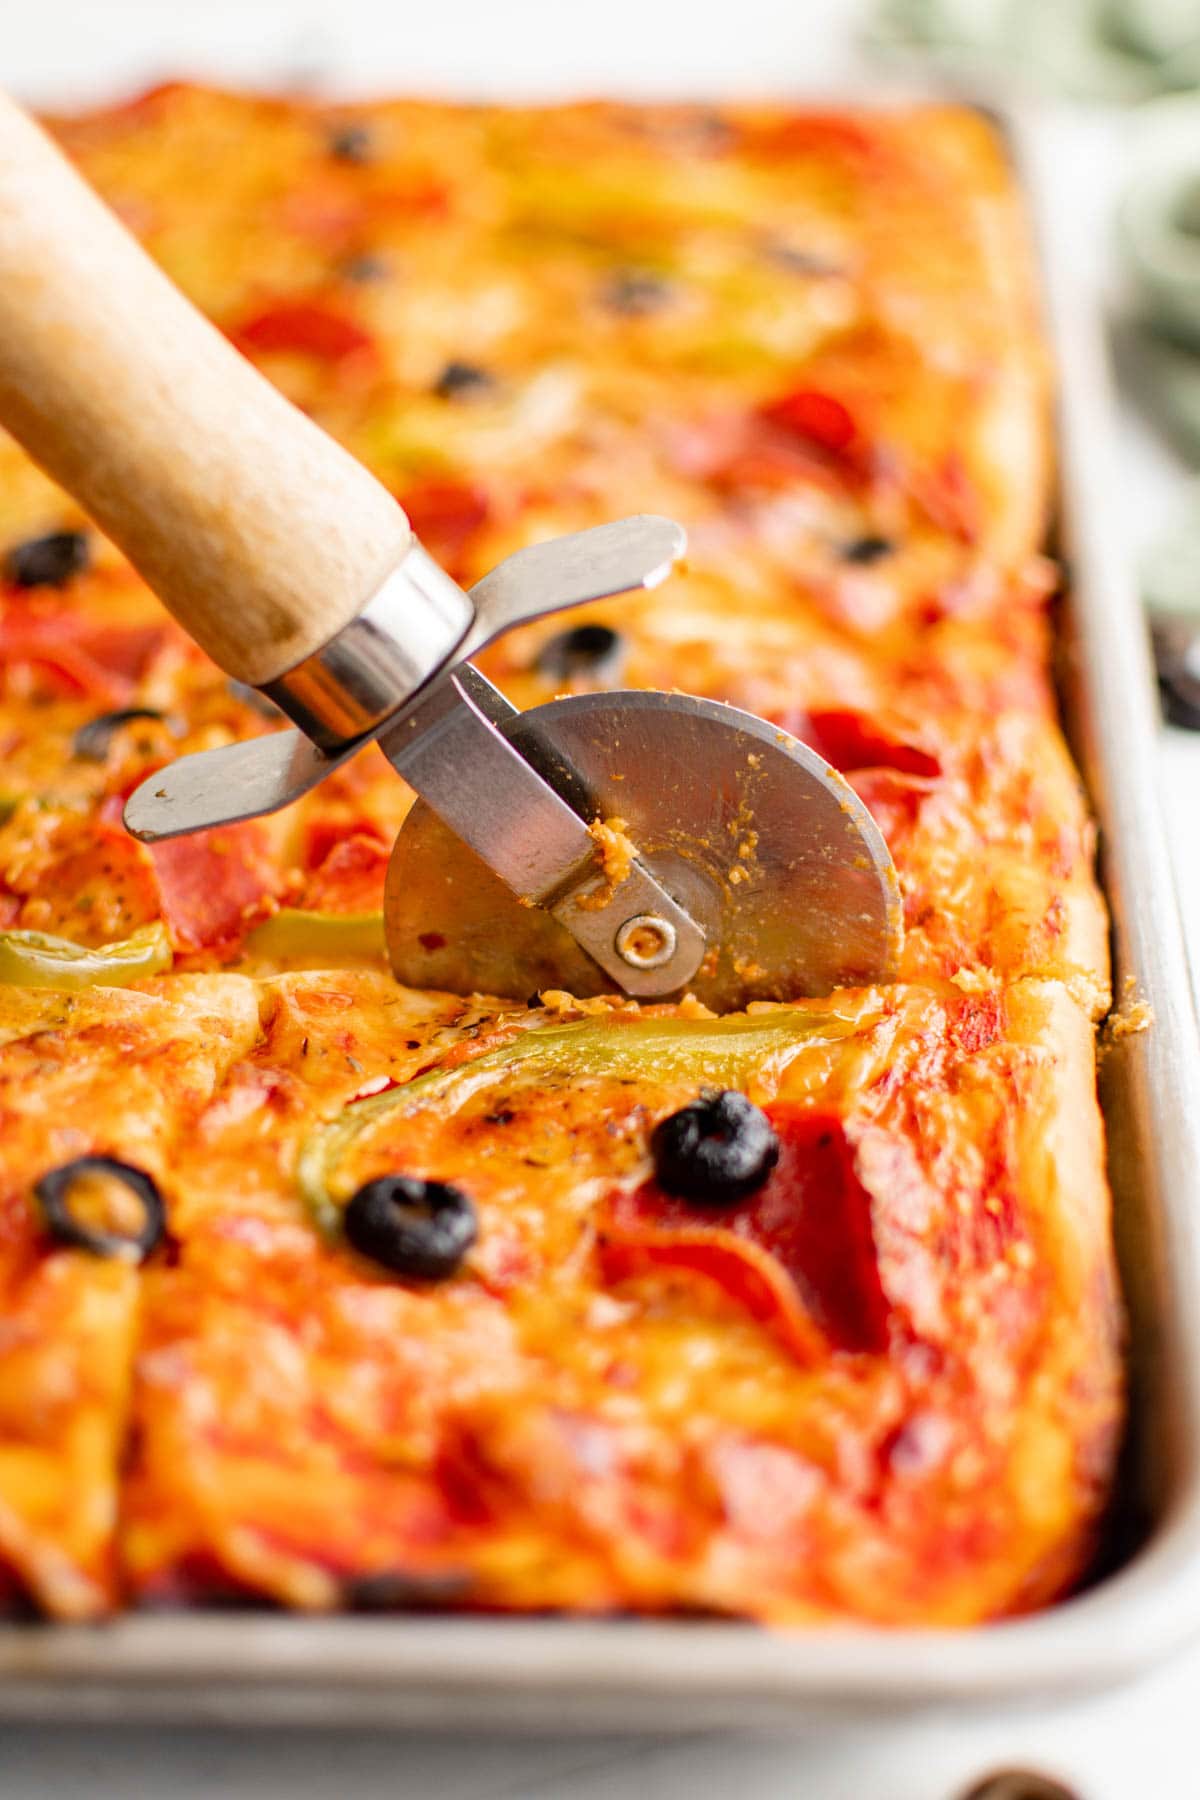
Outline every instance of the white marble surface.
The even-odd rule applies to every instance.
[[[1200,1684],[1200,1648],[1131,1688],[1072,1705],[980,1717],[962,1710],[863,1728],[838,1726],[790,1738],[503,1738],[367,1733],[183,1730],[42,1726],[0,1728],[0,1796],[8,1800],[200,1800],[326,1800],[405,1796],[417,1800],[747,1800],[951,1800],[986,1769],[1019,1763],[1071,1780],[1083,1800],[1195,1800],[1200,1791],[1193,1721]],[[700,9],[666,0],[611,0],[593,9],[553,0],[439,0],[436,6],[352,0],[0,0],[0,81],[29,98],[66,103],[181,72],[266,81],[319,71],[340,86],[383,90],[430,87],[469,93],[609,89],[718,93],[852,83],[856,74],[850,0],[739,0],[737,7]],[[1200,735],[1162,734],[1164,794],[1195,966],[1200,967],[1200,839],[1193,810],[1200,785]],[[1146,542],[1178,499],[1183,477],[1153,433],[1130,410],[1124,422],[1121,496],[1134,543]],[[1104,177],[1098,165],[1081,173],[1080,205],[1099,205]]]

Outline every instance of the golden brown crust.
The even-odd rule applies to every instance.
[[[262,984],[258,1032],[248,1032],[243,978],[213,976],[202,1036],[230,1056],[214,1089],[212,1056],[185,1037],[154,1141],[168,1145],[173,1256],[104,1303],[90,1378],[106,1370],[109,1436],[82,1486],[93,1519],[106,1469],[107,1525],[83,1562],[106,1593],[122,1398],[137,1357],[119,1548],[133,1595],[191,1597],[232,1585],[301,1606],[335,1605],[360,1579],[391,1572],[487,1605],[710,1607],[780,1620],[832,1616],[957,1623],[1038,1603],[1082,1568],[1103,1506],[1120,1401],[1119,1338],[1087,1020],[1057,984],[1028,982],[978,995],[898,987],[720,1022],[648,1012],[649,1040],[630,1011],[581,1019],[564,1034],[532,1015],[469,1013],[460,1002],[400,996],[386,977],[317,972]],[[480,1213],[480,1242],[458,1279],[416,1292],[315,1231],[296,1159],[364,1091],[386,1098],[324,1167],[336,1206],[363,1180],[396,1167],[464,1185]],[[759,1211],[653,1225],[647,1134],[734,1055],[738,1082],[767,1107],[786,1148]],[[14,1174],[23,1186],[43,1167],[38,1127],[55,1085],[29,1090],[26,1057],[53,1033],[81,1120],[108,1106],[114,1083],[92,1047],[99,1024],[134,1071],[170,1055],[156,997],[108,990],[64,1020],[58,995],[24,1004],[24,1029],[0,1057],[17,1090],[4,1115]],[[74,1295],[107,1293],[84,1252],[39,1253],[36,1223],[25,1220],[18,1316],[28,1316],[46,1282]],[[8,1552],[45,1605],[73,1609],[43,1565],[64,1537],[14,1463],[8,1492],[36,1547]],[[137,1092],[94,1145],[129,1160],[148,1161]],[[73,1316],[64,1297],[42,1355],[61,1374]],[[738,1233],[769,1246],[784,1273],[760,1294],[760,1257]],[[432,1058],[446,1073],[409,1094],[404,1082]]]

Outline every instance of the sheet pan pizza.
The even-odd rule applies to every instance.
[[[893,850],[905,902],[906,950],[898,983],[718,1019],[701,1008],[531,995],[526,1005],[402,989],[386,969],[379,916],[386,856],[409,797],[373,748],[281,816],[146,848],[122,831],[123,797],[174,755],[277,728],[258,696],[228,684],[68,501],[6,441],[0,447],[0,1581],[6,1603],[65,1619],[232,1599],[306,1609],[418,1607],[723,1614],[776,1623],[972,1624],[1046,1604],[1083,1578],[1108,1504],[1122,1419],[1121,1323],[1094,1077],[1094,1027],[1109,1005],[1106,914],[1093,874],[1093,823],[1058,725],[1051,669],[1055,571],[1041,552],[1050,484],[1047,374],[1024,224],[1000,147],[967,111],[841,112],[590,104],[520,109],[408,101],[337,107],[168,85],[121,106],[52,123],[66,148],[163,265],[243,351],[394,489],[431,552],[466,583],[520,545],[636,510],[669,513],[689,527],[689,567],[657,591],[527,627],[487,654],[486,670],[519,705],[604,686],[674,687],[746,706],[817,747],[863,795]]]

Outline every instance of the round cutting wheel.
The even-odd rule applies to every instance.
[[[520,752],[586,821],[619,819],[643,862],[706,931],[707,953],[688,989],[715,1011],[737,1010],[752,1000],[782,1000],[893,978],[900,944],[900,908],[895,873],[879,830],[850,786],[816,754],[773,725],[721,703],[653,692],[619,692],[566,697],[515,716],[503,728]],[[613,990],[613,983],[548,910],[520,903],[503,883],[423,802],[416,803],[399,833],[388,873],[385,915],[389,952],[397,978],[411,986],[521,998],[554,987],[585,997]]]

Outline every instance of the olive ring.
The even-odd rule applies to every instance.
[[[166,1230],[166,1215],[161,1193],[151,1176],[132,1165],[104,1156],[83,1156],[41,1175],[33,1190],[49,1232],[61,1243],[86,1250],[95,1255],[140,1263],[158,1245]],[[87,1225],[75,1217],[70,1206],[71,1191],[78,1181],[89,1175],[104,1175],[116,1180],[133,1194],[142,1208],[142,1226],[135,1232],[111,1231]]]

